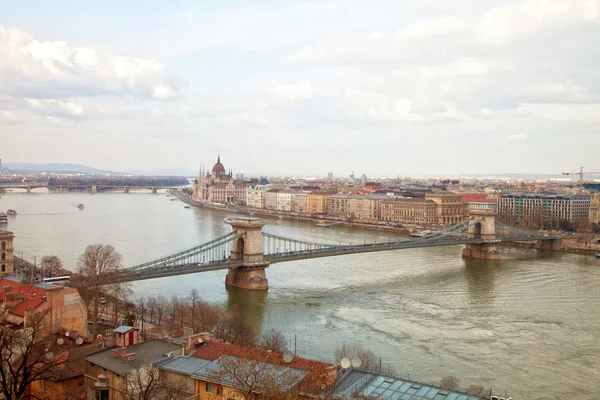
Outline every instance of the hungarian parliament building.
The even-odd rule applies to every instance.
[[[227,203],[246,204],[248,183],[234,178],[232,172],[227,172],[220,160],[220,155],[216,163],[213,167],[210,173],[206,172],[203,167],[200,170],[198,179],[194,181],[192,185],[193,195],[193,200],[202,202],[217,203]]]

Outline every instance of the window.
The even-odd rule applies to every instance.
[[[214,385],[211,383],[206,383],[206,392],[209,393],[214,393],[215,389]]]
[[[6,266],[3,264],[1,267],[1,271],[4,272],[6,271]]]
[[[3,252],[1,256],[1,260],[5,260],[6,258],[6,254]]]
[[[222,386],[218,386],[217,389],[217,395],[222,395],[223,393],[223,388]]]
[[[6,249],[6,242],[3,241],[1,245],[1,249],[4,250]]]

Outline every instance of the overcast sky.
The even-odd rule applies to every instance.
[[[178,168],[196,170],[201,163],[211,167],[219,151],[225,167],[235,172],[285,174],[349,175],[353,168],[358,176],[513,172],[556,173],[582,166],[600,169],[600,0],[397,0],[211,1],[161,0],[127,1],[108,0],[98,1],[3,1],[0,16],[0,157],[6,162],[67,162],[120,171],[154,171]]]

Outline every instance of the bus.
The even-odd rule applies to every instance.
[[[67,281],[71,279],[71,277],[69,276],[61,276],[57,277],[44,278],[44,279],[41,281],[45,283],[62,282]]]

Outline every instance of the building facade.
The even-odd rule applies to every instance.
[[[22,283],[18,279],[11,277],[0,281],[0,304],[4,309],[6,321],[17,326],[28,326],[32,318],[42,315],[46,320],[45,327],[50,335],[67,330],[76,332],[82,336],[87,335],[87,308],[77,289],[47,283],[31,284]]]
[[[181,344],[177,344],[170,340],[151,340],[141,343],[137,343],[137,333],[130,335],[133,327],[120,327],[114,330],[114,343],[127,343],[127,346],[116,346],[92,353],[85,357],[85,400],[128,400],[138,397],[140,389],[140,379],[146,374],[151,373],[152,364],[160,360],[170,357],[175,357],[183,354],[183,348]],[[182,398],[193,398],[191,395]],[[131,336],[130,340],[125,336]]]
[[[219,156],[216,163],[209,174],[201,167],[198,178],[192,185],[192,198],[196,201],[214,203],[224,203],[247,204],[247,184],[240,180],[235,179],[232,172],[226,172],[225,168],[221,162]]]
[[[525,219],[541,227],[554,228],[558,228],[562,221],[567,221],[570,223],[575,223],[582,220],[588,220],[590,216],[590,197],[585,195],[545,193],[547,194],[516,193],[514,194],[505,194],[498,198],[498,215],[513,220],[517,223]]]
[[[0,230],[0,279],[6,276],[12,275],[14,270],[14,242],[14,237],[13,233],[5,230]]]
[[[436,213],[436,203],[431,200],[427,200],[423,198],[400,198],[382,201],[381,206],[381,219],[384,221],[423,225],[435,225],[437,220]]]
[[[322,214],[327,213],[328,207],[328,199],[336,193],[330,192],[312,192],[308,194],[308,212],[314,214]]]
[[[307,213],[308,211],[308,193],[302,192],[296,192],[295,195],[295,206],[294,211],[300,213]]]
[[[346,218],[348,217],[348,213],[349,195],[339,193],[332,196],[328,199],[327,213],[333,216],[336,216]]]
[[[589,218],[591,223],[596,225],[600,224],[600,193],[596,193],[592,195],[591,194],[590,203],[590,207]]]
[[[381,217],[381,202],[386,200],[389,198],[385,196],[350,195],[348,197],[348,217],[352,219],[366,219],[379,220]]]
[[[442,192],[438,193],[431,193],[426,195],[424,199],[432,201],[436,204],[436,216],[435,225],[449,225],[458,223],[463,221],[467,218],[468,204],[464,202],[461,195],[450,192]]]
[[[246,202],[247,206],[255,208],[259,208],[261,209],[265,208],[265,196],[267,192],[268,187],[264,185],[248,185],[246,189]]]

